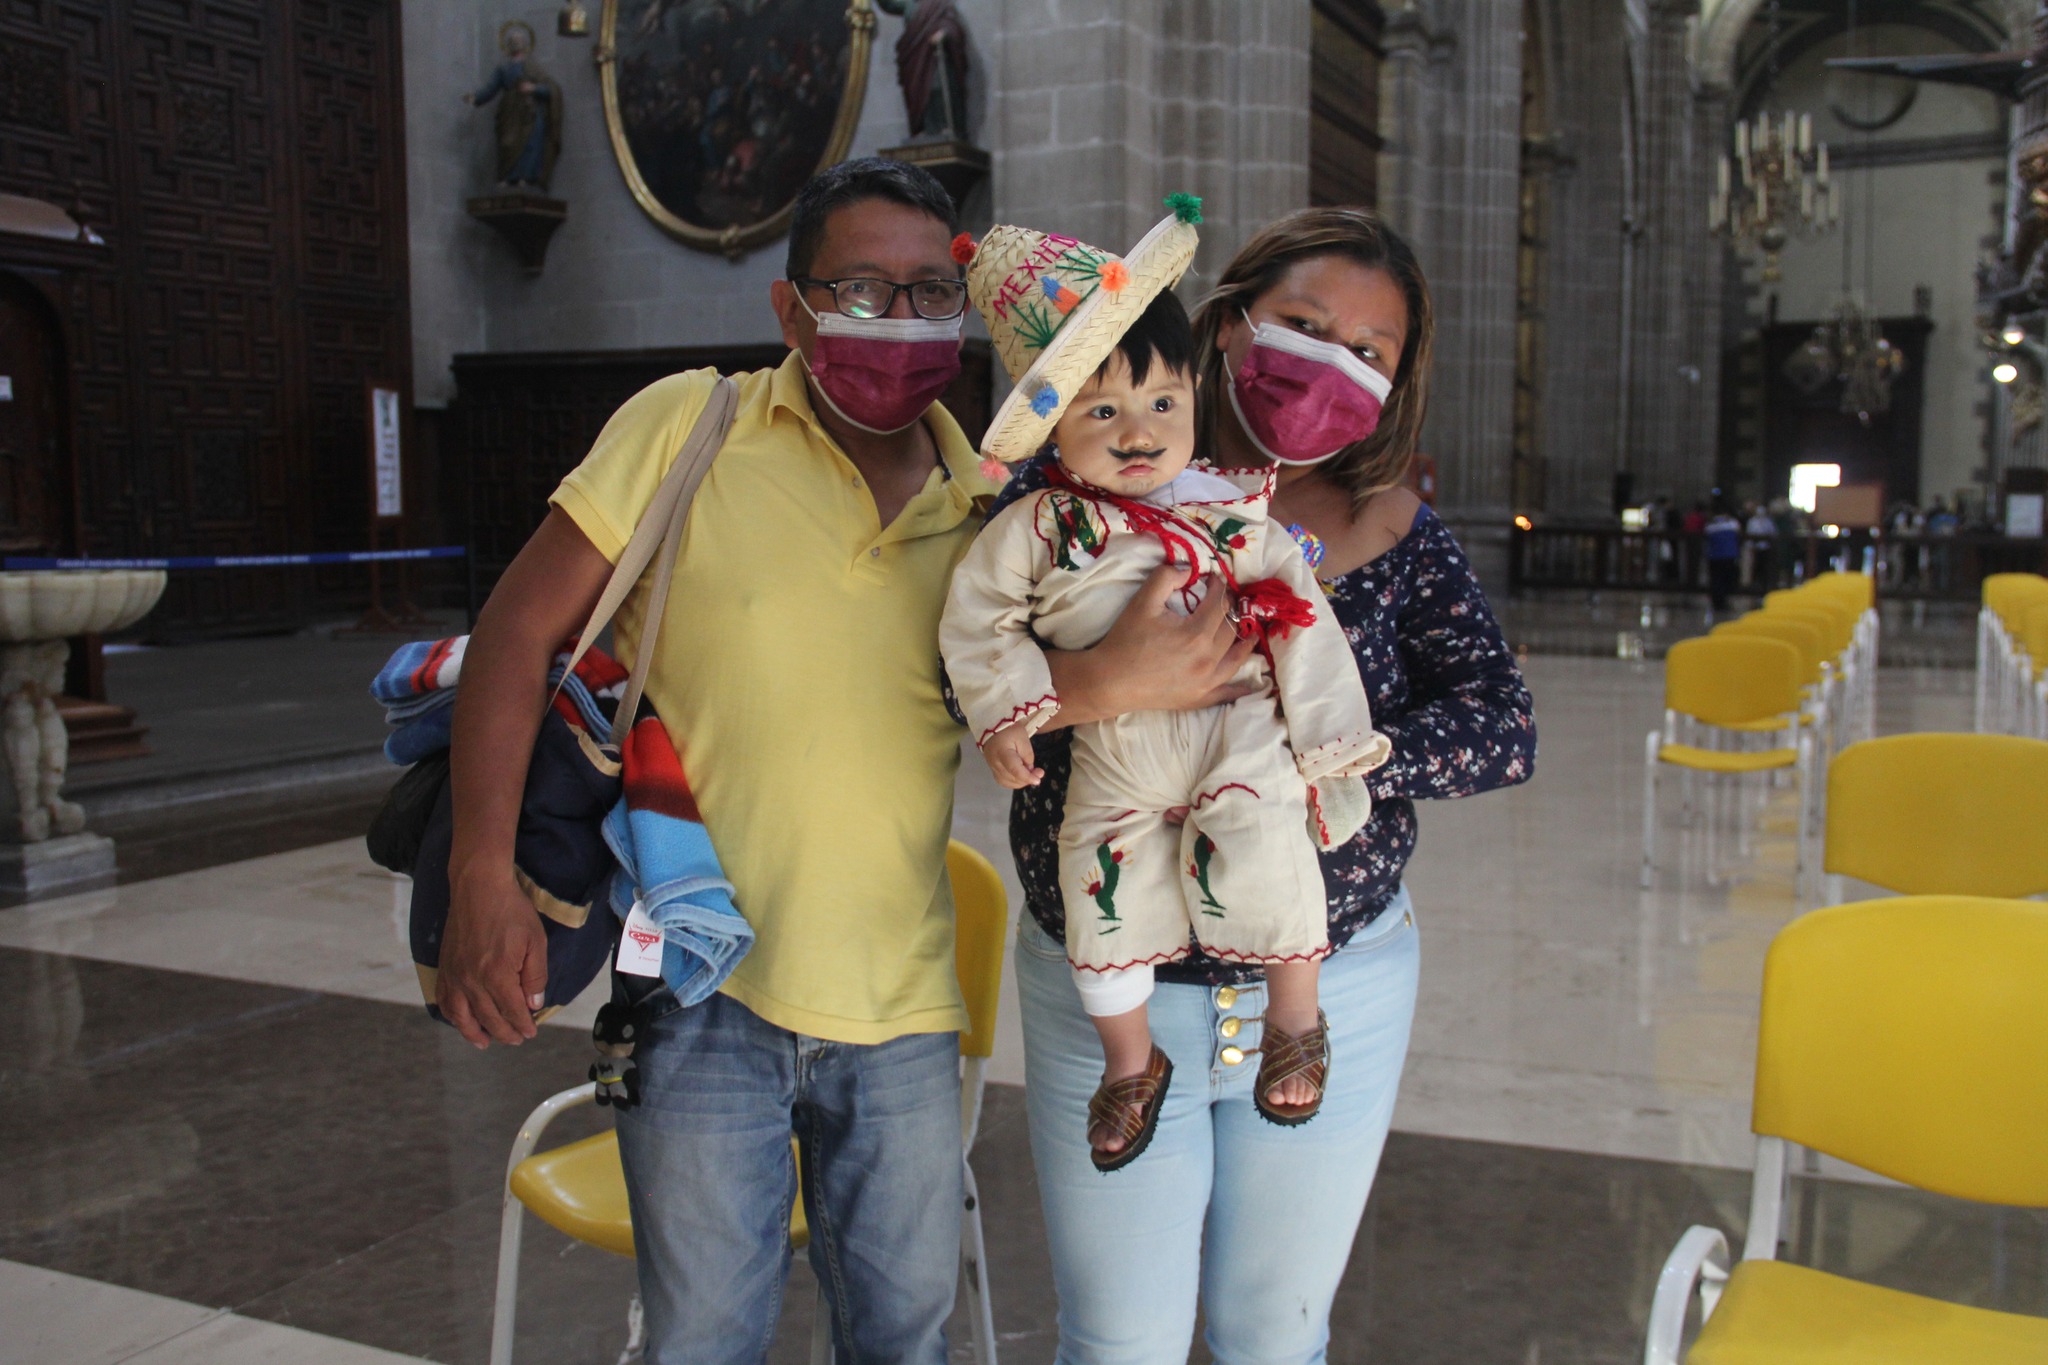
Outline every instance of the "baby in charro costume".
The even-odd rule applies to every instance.
[[[949,676],[982,754],[1005,787],[1036,784],[1030,738],[1060,707],[1043,650],[1093,647],[1162,563],[1184,571],[1169,606],[1191,614],[1210,591],[1228,591],[1238,632],[1257,646],[1237,680],[1258,688],[1239,700],[1191,712],[1143,711],[1077,727],[1059,851],[1069,956],[1082,1002],[1105,1043],[1105,1078],[1090,1107],[1092,1159],[1104,1171],[1126,1165],[1148,1144],[1172,1070],[1145,1020],[1155,964],[1185,958],[1194,943],[1217,959],[1265,965],[1269,1002],[1255,1103],[1274,1123],[1304,1123],[1318,1109],[1329,1063],[1326,1030],[1316,1005],[1318,963],[1329,951],[1324,884],[1316,851],[1350,840],[1370,814],[1364,776],[1387,759],[1352,654],[1299,547],[1267,517],[1273,470],[1219,470],[1194,462],[1194,343],[1186,312],[1170,290],[1195,254],[1198,200],[1176,194],[1173,209],[1123,260],[1073,239],[999,225],[977,246],[961,238],[970,294],[1016,384],[983,440],[993,468],[1049,448],[1048,488],[1026,495],[990,521],[955,574],[940,636]]]

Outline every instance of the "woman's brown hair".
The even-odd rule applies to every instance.
[[[1411,248],[1373,212],[1356,208],[1310,208],[1287,215],[1260,230],[1239,250],[1194,315],[1198,387],[1198,431],[1213,433],[1222,413],[1227,376],[1217,339],[1221,324],[1275,288],[1294,266],[1311,259],[1334,255],[1387,273],[1403,294],[1409,323],[1390,394],[1375,432],[1318,466],[1330,480],[1351,492],[1354,506],[1403,480],[1419,444],[1426,409],[1434,330],[1433,307],[1427,282]]]

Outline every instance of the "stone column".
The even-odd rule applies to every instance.
[[[1549,42],[1546,97],[1550,113],[1550,226],[1547,258],[1541,444],[1547,472],[1545,512],[1553,516],[1607,516],[1617,451],[1620,383],[1623,184],[1623,111],[1627,106],[1628,67],[1623,14],[1610,6],[1577,3],[1556,8],[1558,29]]]
[[[1427,7],[1412,4],[1389,17],[1382,97],[1382,210],[1416,249],[1431,280],[1437,314],[1436,363],[1425,449],[1437,459],[1441,502],[1456,518],[1504,524],[1510,499],[1520,152],[1521,6],[1496,0],[1446,0]]]
[[[1203,244],[1193,277],[1181,292],[1191,301],[1255,227],[1306,203],[1309,81],[1309,2],[1299,0],[1000,0],[1003,41],[995,64],[993,209],[996,220],[1059,229],[1115,251],[1125,249],[1164,215],[1163,196],[1185,190],[1204,198]]]
[[[1260,226],[1308,203],[1310,44],[1310,6],[1306,0],[1171,0],[1165,5],[1156,76],[1155,128],[1161,191],[1185,188],[1204,196],[1202,245],[1183,296],[1190,298],[1213,283],[1238,247]],[[1158,215],[1158,194],[1150,194],[1150,204],[1140,204],[1143,231]]]
[[[2015,281],[2026,278],[2041,249],[2030,259],[2014,259],[2021,225],[2030,217],[2027,198],[2042,182],[2022,168],[2048,150],[2048,73],[2036,72],[2019,87],[2020,102],[2011,115],[2012,139],[2008,157],[2006,239],[2002,254],[2009,264],[2000,276]],[[1998,489],[2006,470],[2039,468],[2048,463],[2048,423],[2037,421],[2023,429],[2015,429],[2015,400],[2032,407],[2035,393],[2030,377],[2013,385],[1992,385],[1990,426],[1984,475],[1986,496],[1996,517]],[[2035,47],[2048,42],[2048,0],[2044,0],[2024,28],[2015,23],[2014,34],[2031,33]]]
[[[1716,483],[1719,461],[1719,427],[1722,360],[1731,338],[1725,335],[1724,292],[1728,278],[1726,246],[1707,227],[1717,159],[1728,137],[1730,93],[1723,85],[1703,84],[1694,94],[1691,107],[1686,182],[1687,193],[1678,235],[1687,286],[1681,393],[1684,400],[1676,457],[1695,483],[1703,489]]]
[[[1435,139],[1443,73],[1454,47],[1448,35],[1434,32],[1421,8],[1413,3],[1389,12],[1382,34],[1384,57],[1380,75],[1380,131],[1384,144],[1378,170],[1378,211],[1401,235],[1417,243],[1430,239],[1434,211],[1433,180],[1439,165]]]
[[[1679,500],[1704,490],[1713,475],[1711,457],[1703,467],[1691,459],[1698,438],[1685,427],[1697,409],[1701,384],[1693,349],[1691,298],[1700,285],[1696,239],[1705,235],[1703,212],[1695,216],[1692,160],[1694,103],[1686,50],[1687,21],[1699,11],[1699,0],[1649,0],[1635,146],[1640,235],[1636,247],[1632,301],[1628,458],[1639,499],[1666,492]]]

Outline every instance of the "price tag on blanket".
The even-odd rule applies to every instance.
[[[624,974],[647,977],[659,977],[665,938],[661,930],[645,913],[637,899],[632,906],[626,919],[616,962],[616,970]]]

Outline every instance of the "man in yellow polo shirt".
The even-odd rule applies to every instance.
[[[957,225],[947,193],[922,170],[873,159],[834,166],[804,187],[794,208],[787,273],[771,294],[791,356],[778,368],[741,377],[737,418],[692,507],[646,693],[676,741],[709,832],[757,941],[716,997],[685,1011],[656,979],[619,977],[640,1010],[640,1102],[618,1118],[653,1365],[761,1360],[773,1334],[785,1271],[785,1231],[798,1180],[788,1137],[800,1138],[816,1265],[843,1358],[938,1365],[954,1296],[961,1193],[956,1030],[965,1022],[954,973],[952,906],[944,866],[960,732],[943,702],[936,629],[951,571],[979,526],[976,454],[936,398],[956,371],[965,291],[949,246]],[[498,585],[471,638],[455,720],[453,900],[437,984],[441,1010],[476,1045],[527,1038],[546,973],[541,931],[512,877],[511,846],[550,653],[581,624],[716,381],[705,371],[670,376],[628,400],[552,498],[553,511]],[[617,618],[620,657],[632,658],[645,596],[637,592]]]

